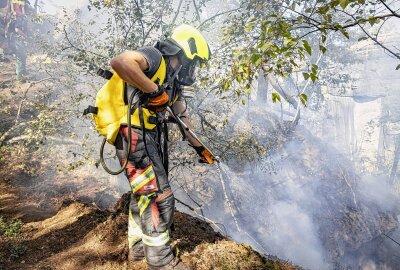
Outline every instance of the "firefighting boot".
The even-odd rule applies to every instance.
[[[175,257],[171,262],[166,265],[162,266],[152,266],[148,265],[148,270],[192,270],[194,269],[190,266],[182,262],[182,261]]]
[[[140,261],[144,259],[145,258],[143,246],[142,242],[141,241],[137,243],[133,246],[134,247],[129,248],[128,255],[128,260],[133,262],[138,261]]]

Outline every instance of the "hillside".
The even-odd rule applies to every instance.
[[[10,219],[2,219],[0,230],[2,234],[0,239],[1,269],[133,269],[147,269],[144,261],[132,264],[127,264],[127,243],[126,239],[127,225],[127,196],[124,196],[116,205],[114,211],[99,210],[95,206],[76,201],[64,201],[63,205],[55,215],[43,220],[23,224],[16,222],[10,222]],[[172,234],[174,247],[182,260],[197,269],[275,269],[290,270],[299,268],[288,263],[264,257],[247,245],[237,243],[213,231],[210,225],[203,221],[180,212],[175,212],[175,229]]]

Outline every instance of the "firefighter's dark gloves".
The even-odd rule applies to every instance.
[[[148,94],[149,100],[148,105],[150,108],[154,108],[155,110],[159,112],[164,110],[168,105],[169,101],[169,97],[168,95],[163,87],[159,87],[158,89],[159,90],[154,93]]]
[[[215,160],[213,156],[205,147],[201,146],[193,146],[191,145],[195,150],[200,157],[199,162],[202,163],[212,164],[216,161]]]

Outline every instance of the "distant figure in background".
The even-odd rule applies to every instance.
[[[11,0],[11,13],[14,18],[17,17],[24,16],[26,15],[25,10],[26,1],[24,0]]]
[[[9,8],[7,0],[0,0],[0,62],[6,62],[10,61],[5,57],[5,50],[7,46],[6,31],[7,22],[8,8]]]
[[[10,48],[16,57],[16,79],[19,81],[25,81],[27,73],[26,68],[27,50],[27,46],[26,42],[27,38],[27,24],[26,17],[22,16],[18,16],[13,20],[11,22],[8,30],[9,36],[9,42]]]

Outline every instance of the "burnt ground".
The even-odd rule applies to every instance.
[[[145,261],[134,263],[127,263],[127,243],[126,239],[127,227],[127,214],[128,196],[123,196],[113,211],[101,210],[92,205],[76,201],[64,201],[57,213],[47,218],[42,218],[48,215],[45,210],[37,209],[39,221],[28,221],[24,223],[19,233],[12,237],[0,235],[0,269],[123,269],[147,269]],[[262,256],[247,245],[237,243],[215,232],[210,225],[201,220],[176,211],[174,220],[175,228],[172,234],[174,248],[182,260],[190,265],[195,269],[300,269],[288,263],[266,258]],[[13,195],[8,200],[2,201],[0,214],[10,220],[15,212],[9,211],[7,205],[19,200]],[[30,220],[33,216],[25,215],[23,219]],[[8,192],[1,188],[2,196]],[[31,207],[25,210],[30,211]]]

